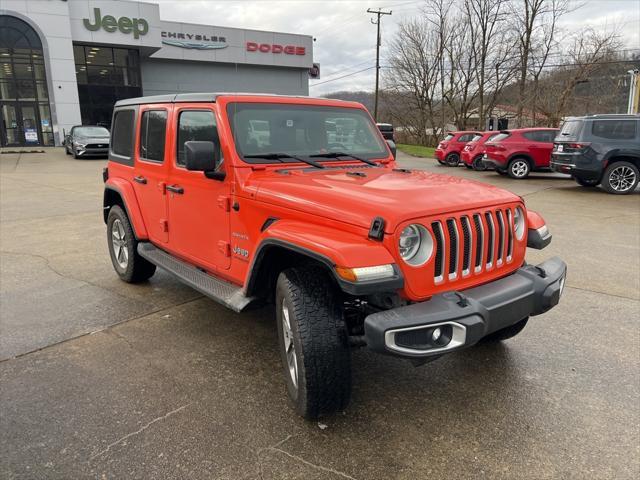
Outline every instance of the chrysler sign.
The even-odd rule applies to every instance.
[[[216,49],[222,49],[227,47],[226,38],[221,36],[213,35],[161,31],[162,44],[189,49],[205,50]]]

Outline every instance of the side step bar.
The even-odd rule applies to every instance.
[[[148,242],[140,242],[138,245],[138,253],[144,258],[150,262],[174,275],[183,282],[196,290],[223,305],[237,312],[244,310],[256,298],[245,296],[242,288],[212,276],[158,248]]]

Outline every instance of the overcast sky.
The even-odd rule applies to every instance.
[[[371,15],[366,13],[367,8],[381,8],[394,11],[392,15],[383,17],[383,46],[381,52],[381,65],[385,62],[387,52],[385,47],[396,31],[398,23],[418,15],[424,0],[321,0],[145,0],[160,4],[160,17],[166,20],[297,33],[311,35],[317,39],[314,45],[314,60],[321,63],[322,79],[310,82],[310,94],[316,96],[340,90],[374,90],[375,42],[375,26],[370,23]],[[595,28],[619,31],[627,48],[640,48],[640,0],[570,0],[577,9],[563,18],[562,24],[565,29],[575,29],[588,25]],[[337,78],[351,73],[355,73],[345,78]]]

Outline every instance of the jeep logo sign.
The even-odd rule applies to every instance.
[[[93,24],[88,18],[83,19],[83,23],[86,29],[90,31],[97,31],[101,28],[107,32],[112,33],[118,30],[124,34],[128,34],[133,33],[133,37],[136,39],[148,33],[149,27],[147,20],[137,18],[121,17],[116,20],[115,16],[106,15],[102,18],[100,8],[94,8],[94,14],[95,20]]]

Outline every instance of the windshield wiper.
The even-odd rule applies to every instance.
[[[345,157],[350,157],[356,160],[360,161],[369,165],[375,166],[379,165],[376,162],[366,159],[350,154],[342,152],[329,152],[327,153],[310,155],[310,157],[334,158]]]
[[[321,164],[312,160],[303,158],[288,154],[284,153],[265,153],[263,154],[256,154],[244,155],[244,158],[258,158],[270,160],[279,160],[282,164],[282,159],[286,158],[290,158],[297,161],[313,166],[320,169],[326,168]]]

